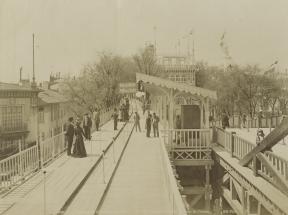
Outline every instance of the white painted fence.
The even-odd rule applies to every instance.
[[[169,152],[167,152],[165,144],[163,139],[161,136],[159,145],[160,147],[160,155],[161,163],[163,170],[164,186],[166,187],[168,194],[169,200],[171,204],[171,214],[176,215],[187,215],[187,211],[185,207],[185,205],[179,190],[176,179],[174,175],[168,155]]]
[[[19,152],[7,158],[0,161],[0,193],[5,191],[14,186],[20,184],[28,177],[37,171],[44,166],[48,165],[51,161],[55,159],[66,150],[67,143],[66,142],[64,132],[45,140],[40,142],[39,146],[35,145],[22,151],[20,141],[19,144]],[[114,108],[110,108],[100,113],[100,125],[103,125],[111,119]]]

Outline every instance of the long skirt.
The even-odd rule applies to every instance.
[[[81,157],[86,157],[87,155],[83,139],[83,137],[76,137],[76,138],[73,150],[73,156],[76,157],[83,158]]]

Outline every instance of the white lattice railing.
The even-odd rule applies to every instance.
[[[163,130],[163,132],[166,138],[164,139],[166,143],[170,148],[170,149],[177,148],[182,148],[201,149],[210,148],[211,140],[211,133],[210,129],[166,129],[168,130]]]
[[[39,161],[38,146],[36,145],[22,151],[20,149],[20,152],[0,161],[0,191],[5,190],[3,189],[8,188],[21,182],[22,180],[33,172],[35,172],[39,167]],[[19,147],[21,147],[21,143],[19,141]]]
[[[214,128],[214,132],[217,132],[213,135],[216,139],[216,142],[220,145],[234,157],[240,160],[253,149],[256,145],[232,133],[220,128]],[[276,171],[283,181],[288,185],[288,160],[281,157],[270,151],[266,151],[264,154],[272,167],[274,171]],[[264,163],[257,159],[258,164],[256,170],[257,173],[277,186],[277,183],[274,177],[274,173],[269,170]],[[252,161],[249,165],[250,169],[254,165]]]
[[[238,116],[231,116],[229,119],[229,127],[232,128],[258,128],[259,125],[260,125],[261,128],[274,128],[278,126],[282,120],[283,118],[283,116],[277,116],[265,117],[261,119],[261,123],[259,124],[259,119],[257,118],[251,118],[247,117],[246,123],[244,125],[240,116],[236,115]],[[210,122],[211,126],[216,125],[214,126],[222,127],[222,124],[221,119],[219,119],[212,122]]]
[[[21,150],[21,144],[19,141],[19,152],[7,158],[0,161],[0,192],[8,189],[13,186],[21,183],[28,176],[38,170],[42,167],[46,165],[51,161],[56,158],[65,151],[67,146],[65,138],[64,132],[40,142],[40,145],[35,145],[25,150]],[[102,125],[109,121],[115,108],[109,108],[101,113],[100,118],[100,125]],[[38,155],[40,150],[40,156]]]
[[[45,140],[44,141],[40,143],[41,155],[41,159],[42,165],[44,165],[48,163],[48,162],[52,160],[66,150],[66,146],[65,135],[64,133],[61,133],[57,135]]]

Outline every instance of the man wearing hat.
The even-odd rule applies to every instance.
[[[67,141],[68,145],[67,143],[67,155],[70,156],[71,154],[71,149],[73,141],[74,133],[73,117],[69,117],[68,122],[68,124],[66,128],[65,134]]]
[[[87,112],[84,116],[83,124],[84,132],[85,135],[88,140],[91,140],[91,133],[92,121]]]

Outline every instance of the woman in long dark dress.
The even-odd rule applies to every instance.
[[[74,130],[76,138],[73,150],[73,156],[76,157],[83,158],[81,157],[86,157],[87,155],[84,143],[83,137],[85,137],[83,129],[80,127],[80,123],[78,120],[76,123],[75,132]]]

